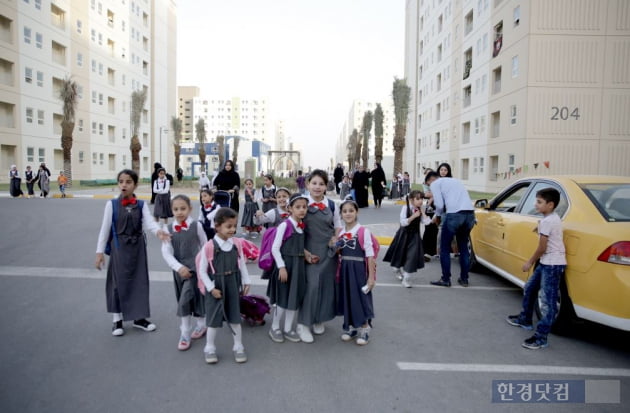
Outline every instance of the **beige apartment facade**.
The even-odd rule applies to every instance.
[[[57,94],[64,78],[70,77],[78,83],[79,98],[73,135],[72,168],[74,180],[114,180],[119,170],[131,167],[130,141],[131,137],[130,115],[132,91],[146,89],[147,98],[141,118],[139,137],[142,145],[140,177],[149,177],[154,162],[160,162],[168,168],[173,168],[172,139],[168,134],[169,119],[176,114],[176,6],[173,0],[144,0],[123,2],[50,0],[8,0],[0,3],[0,170],[6,170],[15,163],[22,174],[27,164],[36,169],[42,161],[56,174],[64,166],[61,146],[61,126],[62,103]],[[6,172],[0,179],[6,181]]]
[[[630,2],[622,0],[543,1],[477,0],[409,0],[406,6],[406,50],[405,71],[412,93],[405,154],[405,168],[413,169],[416,182],[422,181],[424,168],[435,168],[441,161],[452,164],[455,176],[464,180],[470,189],[493,192],[522,176],[548,174],[595,174],[630,175],[630,48]]]

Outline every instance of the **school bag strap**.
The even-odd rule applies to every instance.
[[[201,260],[202,254],[205,254],[206,259],[209,265],[209,268],[213,274],[215,271],[213,264],[214,256],[214,240],[212,239],[206,243],[196,256],[195,261],[196,269],[198,274],[201,274],[201,271],[208,272],[208,268],[202,269],[200,263],[201,265]],[[239,238],[233,237],[232,240],[235,246],[237,247],[239,264],[242,254],[243,256],[243,247],[242,240]],[[201,276],[198,275],[197,280],[197,286],[203,296],[206,292],[206,288]]]

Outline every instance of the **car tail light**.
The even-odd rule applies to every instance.
[[[603,252],[602,252],[598,258],[599,261],[607,262],[612,263],[624,265],[630,265],[630,241],[622,241],[614,244],[609,247]]]

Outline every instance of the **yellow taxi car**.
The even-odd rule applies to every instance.
[[[551,176],[547,177],[530,177],[518,180],[506,188],[491,200],[480,200],[475,203],[476,224],[471,233],[471,264],[481,264],[522,288],[533,271],[525,272],[521,271],[522,264],[530,258],[538,243],[538,234],[534,231],[542,216],[534,208],[537,190],[550,187],[557,189],[562,196],[556,211],[562,219],[567,261],[566,273],[560,288],[560,308],[556,325],[560,326],[575,316],[622,330],[630,331],[630,177],[592,176]]]

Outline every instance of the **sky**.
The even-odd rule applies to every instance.
[[[285,120],[286,135],[303,146],[303,167],[328,168],[345,120],[355,99],[381,100],[390,97],[394,76],[403,77],[404,55],[404,0],[177,0],[178,25],[177,76],[179,86],[199,86],[203,97],[229,97],[234,96],[267,98],[271,105],[272,117]]]

